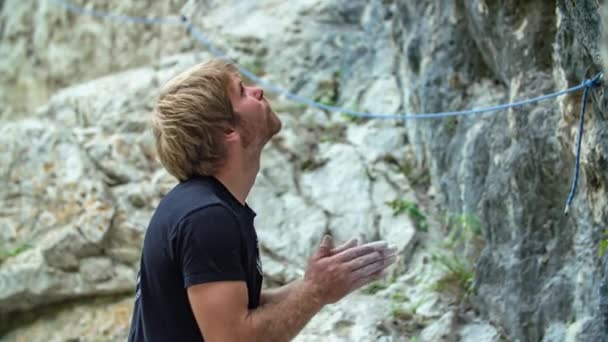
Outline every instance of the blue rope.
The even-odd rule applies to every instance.
[[[379,119],[400,119],[409,120],[442,118],[456,116],[467,116],[498,111],[511,108],[519,107],[557,97],[569,93],[575,92],[588,87],[587,84],[596,84],[594,80],[599,79],[603,73],[598,73],[593,79],[585,80],[582,84],[563,90],[529,99],[510,103],[475,109],[458,111],[412,114],[400,114],[368,113],[356,111],[341,107],[324,104],[302,96],[295,94],[259,77],[247,69],[235,63],[240,72],[247,77],[274,93],[285,96],[287,98],[316,108],[333,112],[343,113],[355,117]],[[226,53],[216,48],[206,36],[191,23],[185,15],[181,15],[181,20],[174,18],[167,17],[163,18],[156,18],[134,17],[123,15],[117,15],[112,13],[92,10],[71,4],[63,0],[50,0],[71,11],[94,16],[107,18],[114,21],[133,22],[151,24],[162,24],[183,25],[200,42],[204,45],[217,57],[227,59],[229,58]]]
[[[564,211],[564,215],[568,215],[569,210],[575,194],[579,177],[580,163],[580,158],[583,134],[584,132],[584,120],[586,109],[588,94],[589,90],[600,85],[601,84],[600,79],[602,76],[602,72],[590,80],[586,80],[583,84],[585,88],[583,93],[581,107],[578,136],[577,139],[577,146],[575,164],[574,173],[570,191]]]
[[[423,119],[442,118],[456,116],[467,116],[489,112],[493,112],[511,108],[519,107],[557,97],[569,93],[588,88],[588,84],[594,84],[603,75],[600,71],[593,79],[585,80],[582,84],[560,91],[520,101],[477,109],[446,112],[411,114],[389,114],[367,113],[350,110],[342,107],[327,105],[296,94],[275,85],[259,77],[253,73],[237,64],[239,71],[250,79],[273,92],[286,97],[297,102],[303,103],[316,108],[329,111],[347,114],[355,117],[381,119]],[[226,54],[215,47],[206,36],[193,26],[186,16],[182,16],[182,20],[186,25],[189,31],[216,56],[222,58],[228,58]]]
[[[591,79],[586,79],[579,85],[556,92],[520,101],[476,109],[458,111],[412,114],[399,114],[367,113],[355,111],[337,106],[327,105],[293,93],[259,77],[252,72],[235,62],[239,71],[244,75],[272,92],[282,95],[291,100],[305,104],[319,109],[346,114],[355,117],[379,119],[399,119],[410,120],[443,118],[457,116],[468,116],[524,106],[584,89],[581,110],[574,175],[564,214],[567,215],[575,194],[579,177],[581,147],[584,128],[584,118],[588,93],[591,88],[597,87],[601,84],[600,80],[603,76],[602,72],[598,73]],[[216,48],[207,37],[192,24],[184,14],[179,19],[172,17],[146,18],[112,14],[114,13],[93,10],[71,4],[63,0],[50,0],[72,12],[103,18],[107,18],[114,21],[134,23],[180,25],[185,26],[187,30],[191,34],[211,51],[216,57],[229,59],[226,53]]]

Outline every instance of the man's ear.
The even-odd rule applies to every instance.
[[[224,132],[224,137],[226,142],[229,143],[239,142],[240,140],[240,134],[236,129],[232,128],[226,128]]]

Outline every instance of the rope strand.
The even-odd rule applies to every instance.
[[[570,207],[572,203],[577,187],[579,177],[580,165],[580,158],[583,134],[584,132],[584,120],[586,109],[588,94],[591,89],[600,85],[600,79],[603,75],[601,72],[592,79],[583,81],[584,89],[582,100],[577,143],[574,172],[573,178],[570,191],[564,211],[564,215],[568,215]]]

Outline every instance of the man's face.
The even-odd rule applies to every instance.
[[[270,105],[264,97],[264,93],[261,88],[248,86],[244,85],[239,75],[233,74],[231,77],[231,83],[229,89],[229,95],[234,111],[240,118],[239,126],[237,129],[241,136],[242,145],[246,148],[251,146],[261,148],[276,134],[280,131],[282,124],[276,113],[273,112]]]

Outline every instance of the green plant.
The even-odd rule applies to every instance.
[[[322,142],[338,141],[344,138],[346,127],[343,125],[338,123],[334,123],[322,129],[319,134],[319,141]]]
[[[479,257],[485,244],[485,241],[482,235],[481,224],[479,217],[474,214],[465,213],[463,214],[456,214],[448,215],[445,223],[448,237],[444,240],[444,246],[452,255],[454,259],[460,257],[464,260],[473,265]]]
[[[450,231],[447,241],[447,245],[453,245],[460,242],[460,243],[468,241],[481,235],[481,221],[475,214],[453,214],[452,215],[448,215],[447,224]]]
[[[600,241],[599,252],[599,256],[601,259],[604,255],[608,246],[608,230],[607,230],[603,232],[603,236],[604,238]]]
[[[368,294],[375,294],[382,290],[386,289],[387,287],[387,285],[381,282],[377,281],[370,283],[367,287],[362,290],[363,293]]]
[[[393,308],[391,312],[391,315],[393,319],[404,320],[411,320],[414,316],[416,314],[408,310],[401,308]]]
[[[402,165],[394,156],[388,154],[383,157],[383,161],[394,167],[396,167],[398,171],[402,173],[406,176],[413,186],[417,187],[428,188],[430,185],[430,179],[431,181],[430,173],[428,169],[416,167],[411,161],[407,160],[406,159]]]
[[[19,244],[13,247],[9,247],[4,244],[6,243],[2,243],[1,245],[0,243],[0,263],[7,259],[18,255],[31,247],[29,244],[25,243]]]
[[[428,320],[422,316],[417,314],[419,307],[427,301],[428,297],[423,298],[413,305],[409,307],[405,307],[402,305],[393,305],[391,308],[390,314],[393,324],[399,325],[401,330],[406,333],[411,334],[418,332],[428,325]]]
[[[444,221],[447,237],[444,242],[442,250],[432,254],[431,260],[445,270],[445,273],[434,283],[430,286],[430,290],[450,295],[461,303],[466,303],[468,299],[474,290],[475,267],[474,266],[485,243],[482,236],[481,221],[477,215],[469,213],[464,213],[460,214],[450,214],[446,216]]]
[[[430,185],[431,178],[430,173],[427,169],[422,169],[417,172],[413,174],[410,180],[413,186],[420,186],[424,188],[428,188]]]
[[[406,213],[414,223],[417,230],[423,232],[428,232],[428,224],[426,218],[424,214],[420,209],[417,204],[406,200],[398,199],[393,200],[385,203],[392,208],[394,217],[401,214]]]
[[[433,254],[432,259],[435,262],[445,269],[448,272],[445,274],[431,286],[431,290],[438,292],[450,294],[457,298],[461,301],[462,300],[473,292],[473,282],[475,274],[474,267],[464,258],[452,253],[452,255],[440,254]]]
[[[345,121],[356,124],[362,124],[367,122],[371,120],[371,118],[356,115],[342,112],[340,114]],[[357,101],[347,104],[346,103],[346,107],[351,109],[353,112],[360,113],[365,112],[360,101],[360,99],[355,100]]]
[[[338,80],[342,77],[343,73],[343,69],[342,68],[338,68],[340,69],[335,70],[333,74],[333,78],[336,80]]]
[[[305,160],[301,161],[300,166],[300,170],[305,171],[309,171],[314,170],[321,167],[326,164],[328,160],[326,159],[317,160],[312,158],[310,158]]]
[[[405,302],[409,299],[405,294],[400,291],[396,291],[391,295],[391,299],[395,301],[396,302]]]
[[[415,315],[416,314],[418,309],[426,302],[428,298],[427,297],[419,299],[416,303],[415,303],[411,306],[409,310]]]
[[[256,59],[246,61],[241,63],[245,69],[246,69],[250,71],[257,76],[261,76],[265,74],[264,65],[261,59],[257,58],[254,58]]]
[[[452,117],[446,118],[445,124],[444,128],[445,127],[446,132],[449,136],[453,136],[456,130],[458,123],[458,118],[453,116]]]
[[[401,305],[397,305],[393,306],[392,312],[394,318],[396,315],[405,316],[414,316],[416,315],[419,308],[428,300],[428,296],[426,296],[413,303],[408,307],[404,309]]]
[[[330,106],[336,106],[339,96],[339,79],[341,72],[339,71],[335,71],[331,78],[323,81],[319,83],[319,87],[315,93],[314,100],[320,103]]]
[[[481,234],[481,222],[478,216],[474,214],[462,214],[458,215],[452,215],[456,223],[461,226],[466,230],[471,232],[476,235]]]
[[[392,284],[396,283],[397,279],[397,276],[396,272],[393,272],[391,275],[389,282]]]
[[[341,113],[342,118],[346,121],[349,122],[357,124],[361,124],[366,122],[370,119],[364,117],[356,116],[349,114],[345,113]],[[359,110],[354,110],[357,111]]]
[[[323,91],[318,93],[316,97],[315,96],[315,101],[328,106],[335,106],[337,102],[337,97],[335,93],[333,91],[329,90],[325,90]]]

